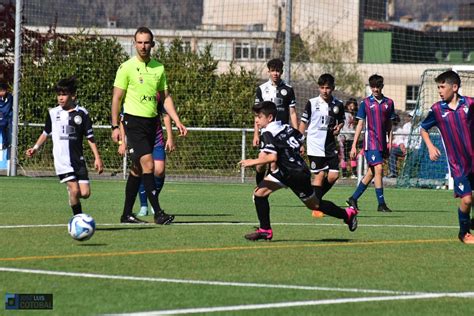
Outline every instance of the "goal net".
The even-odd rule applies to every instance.
[[[439,130],[435,128],[430,129],[429,134],[434,145],[440,149],[441,155],[437,161],[430,161],[429,154],[427,148],[420,136],[420,125],[427,115],[429,110],[434,103],[440,100],[435,79],[438,75],[447,70],[451,69],[457,72],[461,78],[461,87],[460,94],[468,96],[474,95],[474,67],[470,66],[454,66],[449,69],[428,69],[424,71],[415,109],[412,113],[412,126],[408,142],[406,158],[398,182],[399,186],[434,188],[448,188],[450,176],[446,154]]]

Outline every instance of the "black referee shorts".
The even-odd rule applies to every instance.
[[[152,154],[157,130],[157,117],[149,118],[136,116],[128,114],[124,114],[123,123],[127,139],[127,143],[132,161],[138,165],[140,165],[140,158],[145,155]]]

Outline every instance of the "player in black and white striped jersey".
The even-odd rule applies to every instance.
[[[57,100],[59,105],[48,110],[44,130],[33,147],[28,149],[25,154],[31,158],[38,150],[41,145],[46,141],[48,136],[52,137],[53,145],[53,152],[55,171],[59,178],[61,183],[66,183],[69,196],[69,203],[72,209],[74,215],[82,213],[81,198],[88,198],[91,194],[88,173],[85,160],[83,153],[83,137],[86,136],[87,140],[95,159],[94,166],[99,174],[103,172],[103,164],[96,145],[94,139],[92,124],[88,111],[83,107],[79,106],[75,101],[77,88],[75,77],[60,80],[56,86]]]
[[[296,98],[293,88],[281,79],[283,72],[283,62],[279,59],[272,59],[267,64],[269,76],[269,80],[257,87],[256,92],[255,104],[265,101],[271,101],[277,106],[277,115],[275,119],[283,124],[288,124],[296,130],[298,121],[296,110]],[[257,173],[256,178],[257,185],[264,178],[266,170],[266,166],[260,166],[256,168]],[[258,148],[260,140],[260,131],[257,125],[254,123],[254,129],[253,146]]]
[[[314,176],[312,183],[317,197],[321,200],[325,193],[327,193],[337,180],[339,176],[338,142],[336,138],[344,124],[344,103],[331,95],[335,87],[335,78],[330,74],[323,74],[318,78],[319,96],[308,100],[301,118],[299,129],[301,133],[307,132],[307,146],[306,150],[310,163],[310,169]],[[313,216],[318,217],[323,215],[317,212],[313,212]]]

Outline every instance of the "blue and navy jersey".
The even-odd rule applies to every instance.
[[[365,129],[364,150],[372,150],[385,151],[387,148],[387,137],[389,121],[395,119],[394,103],[393,100],[384,96],[381,102],[378,102],[373,95],[371,95],[363,100],[360,105],[356,117],[365,120]]]
[[[157,113],[158,111],[157,120],[157,126],[154,144],[154,147],[163,146],[165,145],[162,124],[161,119],[164,114],[166,114],[166,110],[164,108],[164,104],[158,100],[157,107]]]
[[[445,148],[452,176],[456,178],[467,175],[474,172],[474,104],[474,100],[469,97],[460,96],[456,109],[451,109],[447,103],[443,101],[439,101],[432,106],[427,116],[420,126],[427,131],[434,126],[439,129]]]

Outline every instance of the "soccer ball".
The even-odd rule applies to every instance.
[[[95,220],[89,215],[81,213],[74,216],[69,220],[68,227],[68,232],[74,240],[83,241],[90,239],[93,235],[95,231]]]

